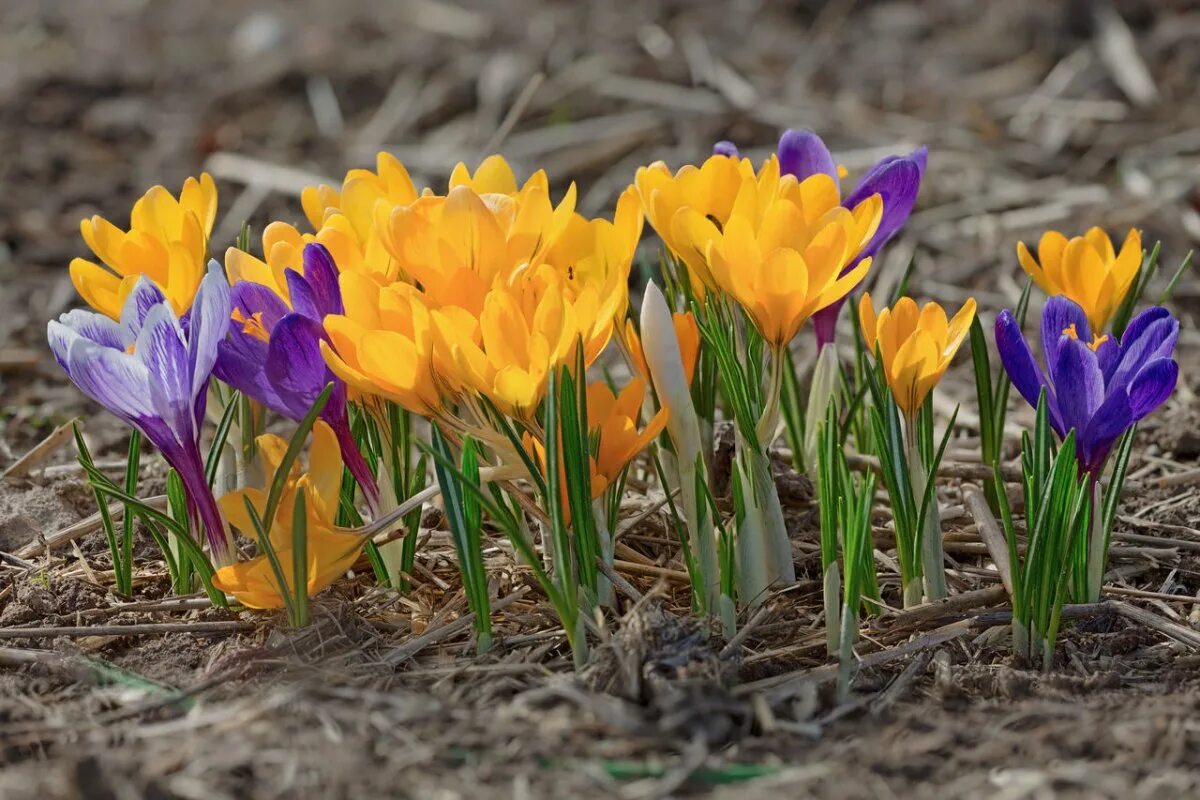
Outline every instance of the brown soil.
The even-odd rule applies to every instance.
[[[882,154],[926,142],[932,154],[918,212],[876,272],[885,283],[916,253],[915,292],[957,305],[970,292],[990,314],[1019,292],[1013,246],[1044,228],[1142,227],[1148,240],[1162,239],[1166,273],[1200,237],[1199,13],[1190,2],[895,2],[619,3],[268,2],[35,4],[0,3],[0,354],[0,469],[12,463],[58,425],[79,414],[97,460],[121,458],[127,434],[68,385],[44,349],[44,321],[76,303],[65,265],[84,250],[77,221],[95,212],[122,222],[133,199],[152,182],[174,187],[207,164],[221,187],[221,247],[243,221],[300,220],[293,176],[261,171],[272,164],[332,177],[390,147],[424,180],[440,181],[454,161],[498,146],[524,172],[544,165],[559,189],[577,180],[584,211],[605,210],[641,163],[697,161],[719,137],[765,154],[781,126],[816,127],[856,173]],[[403,600],[373,591],[363,575],[320,598],[313,627],[296,633],[270,617],[206,609],[124,610],[106,589],[106,545],[97,533],[52,553],[24,549],[94,511],[66,444],[23,477],[0,482],[0,552],[21,556],[0,566],[0,628],[175,623],[168,635],[0,638],[0,798],[431,797],[830,797],[1177,798],[1200,793],[1196,649],[1102,607],[1068,625],[1054,670],[1044,674],[1013,662],[994,608],[976,608],[902,628],[896,619],[879,623],[863,653],[888,653],[966,619],[969,631],[860,672],[851,702],[838,705],[823,674],[810,486],[782,474],[803,576],[732,652],[681,614],[687,596],[679,585],[629,574],[638,591],[658,595],[607,620],[610,638],[579,677],[536,590],[499,612],[494,652],[476,658],[463,632],[396,660],[423,630],[437,630],[463,611],[444,534],[430,537],[421,585]],[[1200,283],[1191,273],[1174,302],[1184,321],[1178,396],[1142,430],[1133,471],[1146,487],[1125,503],[1109,582],[1115,597],[1190,631],[1200,619],[1200,483],[1154,481],[1198,467],[1196,385]],[[1125,21],[1157,95],[1139,95],[1130,59],[1105,48],[1110,7]],[[170,601],[163,568],[148,546],[138,564],[136,601]],[[661,520],[652,516],[626,543],[666,565]],[[493,138],[511,104],[539,70],[547,77],[506,137]],[[530,583],[503,551],[491,559],[497,597]],[[979,552],[954,552],[965,592],[989,587]],[[960,365],[942,393],[969,406],[968,374]],[[947,518],[948,534],[970,534],[971,518]],[[189,632],[244,621],[245,631]],[[251,166],[229,165],[228,152],[252,157]],[[960,503],[957,482],[950,482],[944,504]],[[751,684],[794,672],[782,685]]]

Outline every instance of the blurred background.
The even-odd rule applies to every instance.
[[[767,154],[785,126],[818,130],[853,175],[883,156],[928,144],[931,158],[916,213],[877,269],[880,281],[897,275],[916,254],[916,291],[956,305],[972,292],[988,310],[1012,303],[1020,288],[1014,246],[1052,226],[1073,234],[1099,224],[1121,239],[1131,225],[1162,241],[1165,274],[1200,240],[1200,4],[1183,0],[1007,0],[1001,4],[967,0],[784,0],[581,2],[399,0],[395,2],[152,2],[148,0],[0,1],[0,375],[7,445],[18,453],[46,433],[55,409],[79,406],[44,348],[45,319],[79,303],[67,278],[68,261],[87,252],[77,230],[80,219],[98,212],[124,228],[132,201],[155,182],[177,191],[184,178],[206,168],[218,181],[221,205],[212,248],[219,254],[247,219],[257,232],[272,218],[303,224],[297,193],[307,183],[334,181],[349,167],[371,165],[380,148],[396,153],[421,183],[441,189],[453,164],[503,152],[523,176],[544,167],[559,191],[575,180],[584,213],[605,213],[641,164],[662,158],[674,167],[706,157],[717,139],[732,139],[756,159]],[[1179,294],[1182,312],[1196,309],[1198,281],[1189,276]]]

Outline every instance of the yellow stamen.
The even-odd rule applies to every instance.
[[[1109,338],[1107,334],[1104,334],[1094,339],[1087,345],[1093,352],[1097,351],[1102,344],[1106,342]],[[1062,334],[1073,340],[1078,340],[1078,334],[1076,329],[1076,325],[1073,323],[1062,331]]]
[[[241,310],[236,308],[232,310],[231,319],[235,322],[242,324],[242,332],[255,337],[264,342],[269,342],[270,337],[262,321],[262,312],[255,312],[248,318],[243,314]]]

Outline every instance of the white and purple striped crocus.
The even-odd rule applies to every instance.
[[[209,382],[220,342],[225,336],[230,324],[230,288],[220,267],[214,260],[201,282],[191,308],[183,319],[178,318],[160,289],[146,277],[140,278],[124,302],[120,323],[89,311],[73,310],[48,323],[48,340],[55,357],[73,382],[84,394],[139,431],[158,448],[183,481],[194,530],[203,527],[215,563],[222,566],[234,557],[228,532],[206,479],[199,441]]]
[[[298,422],[306,415],[327,384],[335,385],[320,415],[337,435],[343,461],[361,486],[372,509],[377,504],[377,485],[353,438],[348,420],[346,385],[328,369],[320,351],[321,339],[329,340],[322,323],[326,315],[344,313],[338,279],[338,269],[325,246],[311,242],[302,252],[302,271],[284,269],[288,302],[270,287],[250,281],[238,281],[232,288],[232,303],[235,320],[226,339],[220,343],[215,376],[274,412]]]
[[[1038,364],[1013,315],[1007,310],[1002,311],[995,322],[995,338],[1001,361],[1014,386],[1030,404],[1036,407],[1041,391],[1045,389],[1049,422],[1061,440],[1072,430],[1076,430],[1076,451],[1081,470],[1098,477],[1116,440],[1133,425],[1162,405],[1172,393],[1178,379],[1178,366],[1173,357],[1180,324],[1164,307],[1152,307],[1132,319],[1119,341],[1104,335],[1094,340],[1083,308],[1064,296],[1054,296],[1046,303],[1041,322],[1041,345],[1045,369]]]
[[[855,260],[844,269],[843,274],[852,271],[862,259],[875,256],[884,245],[898,233],[912,212],[927,162],[927,148],[922,147],[905,156],[888,156],[876,163],[863,177],[854,189],[842,198],[841,204],[850,210],[873,194],[880,193],[883,204],[883,215],[877,231]],[[820,172],[828,175],[840,185],[839,169],[830,151],[816,133],[806,130],[786,130],[779,140],[777,155],[781,174],[790,174],[802,181]],[[819,348],[834,340],[837,318],[845,299],[816,312],[811,319]],[[740,156],[737,148],[732,142],[720,141],[714,147],[714,155]]]

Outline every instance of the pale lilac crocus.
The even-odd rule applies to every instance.
[[[379,499],[376,483],[351,434],[345,384],[329,370],[321,354],[320,341],[329,339],[323,328],[324,316],[343,313],[337,267],[325,246],[310,242],[302,252],[302,272],[285,268],[287,301],[274,288],[250,281],[238,281],[232,288],[232,306],[237,318],[231,326],[228,337],[220,343],[215,373],[218,378],[276,413],[295,421],[303,419],[328,383],[334,387],[320,415],[330,426],[338,440],[343,461],[362,489],[372,509]]]
[[[855,188],[842,198],[841,204],[850,210],[873,194],[880,193],[883,203],[883,215],[876,233],[852,263],[848,264],[842,274],[852,271],[864,258],[875,256],[901,229],[913,210],[927,161],[927,148],[922,147],[905,156],[889,156],[880,160],[864,175]],[[791,174],[801,181],[820,173],[828,175],[840,186],[840,171],[830,151],[816,133],[806,130],[786,130],[779,140],[777,155],[781,174]],[[834,340],[837,319],[845,299],[814,313],[812,322],[819,349]],[[713,154],[739,157],[738,149],[732,142],[722,141],[714,145]]]
[[[231,540],[207,481],[199,442],[209,381],[217,355],[218,342],[225,337],[230,321],[230,288],[220,267],[214,260],[201,282],[189,313],[180,320],[159,288],[145,277],[140,278],[123,304],[120,323],[90,311],[73,310],[48,323],[48,341],[55,356],[74,384],[87,396],[142,433],[157,448],[183,481],[193,529],[204,529],[213,559],[219,566],[233,561]]]

